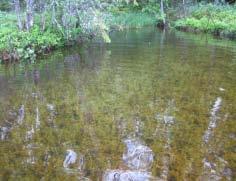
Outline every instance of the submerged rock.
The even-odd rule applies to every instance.
[[[165,116],[163,117],[164,121],[164,124],[169,125],[170,125],[174,124],[175,120],[173,116]]]
[[[47,107],[48,111],[52,111],[50,112],[55,111],[55,106],[52,104],[47,104]]]
[[[76,163],[77,157],[77,153],[72,150],[68,149],[70,150],[67,150],[67,154],[65,159],[63,163],[63,167],[65,168],[69,168],[71,165]]]
[[[149,171],[152,165],[154,157],[152,150],[148,147],[142,144],[142,143],[139,139],[135,138],[129,138],[123,141],[126,145],[126,151],[123,155],[123,160],[130,170],[106,170],[103,176],[103,181],[143,181],[156,180],[158,179],[154,179]]]
[[[86,175],[84,173],[85,165],[84,156],[80,154],[78,154],[74,151],[70,149],[68,149],[66,155],[65,159],[63,163],[64,170],[67,174],[78,175],[79,175],[79,181],[80,179],[85,180],[83,179],[88,180],[88,178],[82,176]]]
[[[225,89],[221,87],[220,86],[219,91],[224,92],[225,90]]]
[[[216,164],[212,163],[205,158],[204,157],[203,162],[204,169],[208,169],[213,170],[210,172],[214,172],[213,171],[216,166]]]
[[[151,177],[151,173],[147,172],[138,171],[134,171],[126,170],[128,171],[120,170],[107,170],[103,176],[103,181],[145,181],[154,180],[152,176]]]
[[[130,169],[139,170],[147,170],[151,168],[153,161],[154,156],[152,150],[148,147],[142,144],[141,141],[134,139],[127,139],[123,142],[126,144],[126,151],[123,155],[123,160],[127,165]]]

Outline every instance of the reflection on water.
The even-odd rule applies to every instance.
[[[211,115],[209,124],[207,129],[203,137],[204,145],[205,143],[204,147],[206,150],[205,157],[203,160],[203,166],[204,170],[203,175],[201,179],[204,180],[210,180],[215,181],[224,179],[222,177],[224,176],[226,180],[231,180],[232,175],[232,171],[228,166],[228,162],[221,158],[220,153],[219,153],[215,150],[214,149],[209,142],[210,142],[213,137],[214,139],[214,131],[217,127],[217,121],[218,119],[224,122],[225,121],[227,120],[227,113],[224,117],[224,119],[220,119],[217,115],[220,109],[222,102],[222,101],[221,97],[218,97],[215,102],[211,111],[210,115]],[[208,157],[212,157],[213,159],[212,161],[208,161]]]
[[[61,50],[36,64],[27,66],[17,65],[0,68],[0,135],[1,139],[0,152],[0,180],[102,180],[106,181],[145,180],[235,180],[236,176],[236,111],[236,44],[229,41],[221,41],[200,36],[175,32],[160,32],[152,27],[142,29],[116,32],[111,35],[113,43],[106,45],[95,43],[80,48],[76,47],[69,50]]]
[[[209,125],[207,130],[204,135],[204,139],[203,139],[206,144],[209,142],[210,137],[214,136],[213,135],[214,128],[216,128],[217,124],[217,120],[218,118],[216,114],[219,110],[221,106],[222,102],[222,100],[219,96],[215,102],[210,114],[211,114]]]

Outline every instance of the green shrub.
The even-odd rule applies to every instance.
[[[52,31],[49,29],[43,32],[41,32],[39,27],[35,26],[30,32],[20,32],[16,29],[6,28],[2,28],[0,31],[0,52],[2,52],[15,53],[20,59],[27,60],[31,60],[31,61],[35,59],[37,54],[40,54],[46,51],[61,45],[63,41],[61,35]]]
[[[149,4],[145,6],[142,8],[142,12],[145,12],[146,13],[155,15],[160,14],[160,8],[159,4],[155,3],[156,4]]]
[[[37,56],[51,50],[68,42],[76,41],[81,34],[89,39],[90,37],[101,39],[109,44],[110,40],[108,33],[111,28],[119,29],[130,28],[137,28],[148,25],[152,25],[157,22],[158,12],[158,6],[145,6],[141,12],[140,6],[133,6],[135,5],[125,6],[121,3],[120,6],[112,6],[104,11],[99,11],[91,9],[87,12],[84,11],[80,13],[80,21],[77,25],[77,18],[70,19],[66,25],[68,26],[63,25],[63,23],[58,20],[59,23],[52,27],[50,16],[50,13],[45,13],[46,25],[46,29],[42,32],[39,26],[41,21],[39,14],[35,14],[34,25],[30,31],[19,31],[17,27],[17,20],[16,15],[9,12],[0,12],[0,60],[4,54],[9,54],[8,59],[12,55],[18,59],[34,61]],[[89,13],[94,15],[92,16],[88,16]],[[69,18],[68,14],[65,18]]]
[[[184,18],[185,19],[180,19],[175,22],[175,27],[180,29],[185,28],[190,28],[194,30],[198,30],[226,36],[229,35],[235,34],[236,30],[236,6],[227,6],[229,5],[220,6],[209,4],[207,5],[201,5],[193,11],[190,17]]]

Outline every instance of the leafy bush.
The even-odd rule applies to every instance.
[[[232,37],[232,35],[236,37],[236,6],[227,6],[229,5],[220,6],[209,4],[207,5],[201,5],[192,12],[191,16],[183,19],[177,20],[175,23],[175,27],[179,28],[180,29],[190,28],[194,30],[198,30],[206,32],[208,32],[219,35],[228,36]]]
[[[156,15],[160,13],[160,8],[159,4],[155,3],[156,4],[149,4],[145,6],[142,8],[142,12],[144,12],[150,14]]]
[[[159,6],[155,4],[142,4],[134,3],[127,1],[121,1],[114,3],[109,3],[103,2],[101,5],[100,1],[95,0],[91,1],[81,0],[79,1],[75,0],[70,3],[70,1],[59,1],[56,6],[57,10],[52,19],[52,14],[48,8],[54,7],[52,3],[43,14],[45,18],[45,27],[43,32],[39,26],[40,26],[42,22],[41,16],[35,10],[34,19],[34,24],[30,31],[22,30],[24,31],[19,31],[17,27],[17,18],[15,13],[7,12],[0,12],[0,59],[8,60],[11,59],[20,59],[33,61],[36,57],[38,55],[51,50],[58,46],[65,45],[66,42],[75,42],[82,34],[86,39],[96,38],[107,43],[111,42],[108,33],[111,29],[137,28],[148,25],[156,24],[159,11]],[[19,14],[22,20],[22,24],[24,24],[23,20],[25,16],[25,13]],[[5,58],[4,55],[8,55]]]
[[[61,45],[63,40],[62,39],[61,35],[50,30],[50,29],[43,32],[41,32],[39,27],[35,26],[30,32],[23,32],[25,31],[20,32],[16,29],[6,28],[6,27],[1,29],[0,32],[0,52],[7,52],[10,54],[14,54],[19,58],[25,60],[31,60],[31,61],[35,60],[37,54],[40,54]]]

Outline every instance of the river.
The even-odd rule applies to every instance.
[[[160,31],[152,27],[111,33],[111,44],[105,44],[98,42],[89,43],[82,46],[59,50],[48,56],[41,58],[37,63],[29,65],[0,65],[0,161],[0,180],[89,180],[118,181],[133,180],[138,181],[155,180],[170,181],[195,180],[207,181],[209,180],[236,180],[236,43],[228,40],[217,40],[208,35],[196,35],[172,31]]]

